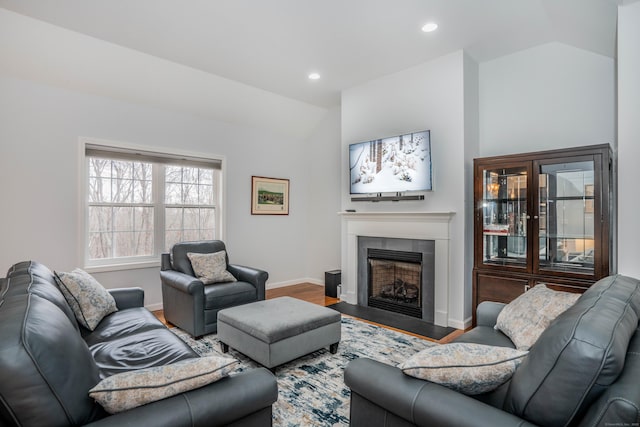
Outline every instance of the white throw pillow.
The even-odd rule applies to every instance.
[[[89,391],[89,396],[95,400],[108,412],[113,414],[201,387],[214,382],[228,375],[238,364],[238,360],[222,357],[213,356],[189,359],[163,366],[147,368],[118,374],[105,378]]]
[[[511,378],[517,367],[528,352],[505,347],[500,347],[470,343],[451,343],[430,347],[414,355],[398,366],[405,374],[439,384],[468,395],[474,395],[492,391]]]
[[[104,317],[113,312],[117,311],[116,303],[112,295],[96,280],[91,275],[76,267],[72,272],[55,272],[58,285],[80,324],[86,328],[93,331]]]
[[[581,295],[576,293],[555,291],[541,284],[535,286],[509,303],[499,314],[495,328],[507,335],[519,350],[529,350],[537,340],[542,333],[556,317],[573,305]]]
[[[208,284],[224,282],[235,282],[236,278],[231,273],[226,270],[226,251],[222,250],[214,253],[187,253],[196,277],[203,282],[204,285]]]

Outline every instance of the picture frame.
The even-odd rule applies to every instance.
[[[251,215],[289,215],[289,179],[273,178],[257,176],[252,176],[251,205]]]

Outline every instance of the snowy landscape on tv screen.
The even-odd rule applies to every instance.
[[[430,131],[422,131],[381,139],[364,142],[350,145],[349,150],[351,194],[366,194],[390,192],[420,191],[431,190],[431,172]]]

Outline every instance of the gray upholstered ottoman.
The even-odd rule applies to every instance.
[[[255,302],[222,310],[218,313],[218,339],[220,340],[223,352],[227,352],[230,347],[242,353],[270,369],[329,345],[331,353],[335,353],[341,337],[341,314],[334,310],[290,297],[282,297],[273,299]]]

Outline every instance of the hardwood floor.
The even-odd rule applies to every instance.
[[[294,285],[266,290],[266,299],[271,299],[284,296],[288,296],[316,304],[326,306],[340,302],[338,298],[328,297],[324,295],[324,287],[310,283],[303,283]],[[376,325],[417,337],[434,342],[441,343],[449,342],[464,332],[459,330],[452,333],[440,340],[436,340],[409,332],[384,325],[362,319],[358,319],[364,322]],[[162,310],[153,312],[163,323],[168,324],[164,318]]]

